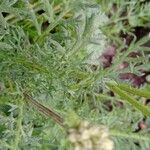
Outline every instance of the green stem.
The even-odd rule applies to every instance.
[[[150,98],[150,92],[140,89],[134,88],[125,84],[119,84],[116,86],[123,90],[132,94],[147,98]]]
[[[18,147],[21,137],[22,124],[23,116],[23,103],[22,98],[19,106],[19,114],[16,126],[15,139],[14,137],[13,143],[10,149],[13,150],[19,150],[19,147]]]
[[[25,92],[24,91],[24,96],[25,100],[31,104],[41,112],[47,116],[51,118],[60,125],[63,126],[64,126],[64,120],[62,116],[61,116],[57,113],[51,109],[46,107],[38,102],[39,101],[34,100],[33,97],[32,97]]]
[[[147,107],[143,105],[135,99],[127,94],[122,90],[118,87],[116,87],[118,86],[111,83],[106,83],[106,84],[113,92],[117,94],[123,99],[128,102],[138,110],[142,112],[144,115],[149,116],[150,116],[150,111]]]
[[[142,135],[144,134],[130,133],[123,133],[121,130],[120,132],[117,130],[110,130],[110,135],[121,138],[122,137],[123,138],[130,139],[134,139],[139,141],[143,140],[141,141],[145,141],[150,142],[150,137],[148,136]]]
[[[103,100],[107,100],[105,99],[112,100],[116,100],[118,98],[116,97],[109,96],[105,94],[97,94],[95,95],[98,99]]]

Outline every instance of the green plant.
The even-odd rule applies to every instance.
[[[75,113],[77,116],[94,124],[103,124],[109,128],[111,137],[114,143],[114,150],[139,149],[147,150],[150,148],[149,119],[149,104],[145,106],[144,101],[150,98],[149,89],[149,83],[145,83],[142,89],[132,88],[130,82],[126,82],[119,79],[119,74],[127,72],[134,73],[140,75],[142,74],[141,69],[149,71],[150,62],[149,61],[149,48],[146,44],[150,39],[148,34],[139,38],[133,31],[137,25],[145,28],[149,27],[149,7],[150,3],[142,2],[135,0],[134,2],[122,0],[121,1],[115,0],[111,1],[103,0],[81,0],[77,1],[61,0],[52,1],[48,0],[20,0],[2,0],[0,3],[0,97],[0,149],[6,150],[9,149],[15,150],[20,149],[39,149],[37,150],[57,149],[61,150],[70,149],[70,144],[67,138],[66,130],[55,122],[62,122],[56,119],[52,120],[39,113],[24,101],[26,93],[41,103],[36,107],[43,109],[42,104],[53,110],[57,111],[68,124],[75,124],[74,120],[69,120],[69,118],[74,118],[74,116],[70,111]],[[116,48],[116,53],[112,61],[112,65],[105,69],[102,64],[91,60],[92,53],[96,48],[101,50],[95,53],[98,55],[103,52],[107,45],[115,42]],[[139,123],[144,117],[146,128],[136,133]],[[129,44],[123,41],[121,35],[122,33],[131,37]],[[128,61],[129,67],[121,69],[117,66],[124,61]],[[139,57],[127,57],[134,51],[140,52]],[[109,15],[110,11],[114,5],[116,6],[115,13]],[[111,90],[114,92],[115,96],[110,95]],[[129,97],[126,92],[132,94]],[[118,82],[117,84],[112,83],[112,81]],[[127,12],[127,15],[122,15]]]

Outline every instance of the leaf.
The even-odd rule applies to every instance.
[[[42,0],[44,7],[44,9],[46,13],[46,15],[50,24],[52,22],[54,21],[54,13],[53,9],[52,4],[49,3],[49,0]]]
[[[106,84],[112,91],[118,95],[124,100],[128,102],[135,108],[143,113],[144,115],[149,116],[150,116],[150,109],[147,107],[143,105],[135,99],[127,94],[122,90],[115,84],[110,83],[106,83]]]
[[[0,13],[0,25],[4,27],[5,28],[6,28],[6,24],[7,24],[4,17],[3,16],[1,12]]]
[[[18,0],[2,0],[2,4],[1,2],[2,5],[7,5],[9,7],[15,4]]]
[[[37,17],[33,8],[32,7],[32,6],[27,0],[26,5],[29,12],[29,16],[30,16],[33,23],[37,30],[39,36],[40,34],[41,36],[41,23],[40,25],[37,19]]]
[[[146,36],[145,36],[135,43],[135,45],[136,47],[141,46],[150,40],[150,36],[148,35]]]
[[[2,42],[0,42],[0,49],[12,49],[12,46],[6,43]]]
[[[126,84],[118,84],[118,87],[123,90],[130,93],[138,96],[143,97],[150,99],[150,92],[145,90],[134,88]]]

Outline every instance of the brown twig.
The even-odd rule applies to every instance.
[[[63,126],[64,126],[63,122],[64,124],[64,119],[59,114],[55,112],[51,109],[44,106],[35,100],[34,99],[33,97],[29,95],[25,92],[23,93],[25,101],[27,101],[27,102],[32,104],[34,106],[41,112],[47,116],[51,118],[60,125]]]

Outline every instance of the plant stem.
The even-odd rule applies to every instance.
[[[144,115],[149,116],[150,116],[150,110],[145,106],[140,103],[135,99],[127,94],[122,90],[118,87],[116,87],[118,86],[111,83],[106,83],[106,84],[113,92],[118,94],[121,98],[128,102],[137,109],[141,111]]]
[[[116,86],[123,90],[132,94],[147,98],[150,98],[150,92],[143,90],[135,88],[132,87],[125,84],[120,84],[120,83]]]
[[[120,132],[117,130],[112,130],[114,129],[110,130],[110,135],[113,136],[121,138],[122,137],[123,138],[130,139],[134,139],[139,141],[143,140],[144,141],[150,142],[150,137],[149,136],[145,136],[144,134],[144,137],[141,133],[141,135],[137,133],[123,133],[121,130]]]
[[[23,102],[21,98],[20,102],[21,100],[19,107],[19,111],[20,109],[19,114],[16,127],[16,131],[15,134],[16,132],[15,136],[12,146],[11,145],[10,150],[18,150],[19,148],[18,147],[21,137],[22,124],[23,116]]]
[[[26,101],[30,103],[34,106],[41,112],[47,116],[51,118],[60,125],[63,126],[64,120],[59,114],[55,112],[51,109],[44,106],[35,100],[31,96],[24,92],[24,97]]]

